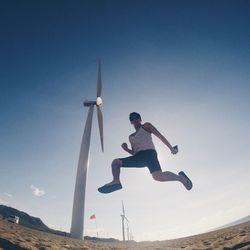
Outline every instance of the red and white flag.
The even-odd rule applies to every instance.
[[[90,216],[90,219],[96,219],[96,218],[95,214],[94,214]]]

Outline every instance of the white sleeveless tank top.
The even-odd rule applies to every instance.
[[[155,147],[153,143],[151,133],[147,131],[141,126],[137,132],[133,135],[130,135],[129,138],[132,148],[132,149],[134,153],[139,153],[137,152],[142,151],[151,149],[155,150]]]

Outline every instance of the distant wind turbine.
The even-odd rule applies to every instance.
[[[71,229],[70,231],[71,237],[79,239],[84,239],[84,219],[85,197],[86,183],[87,175],[87,171],[89,163],[89,154],[90,142],[91,134],[92,122],[94,107],[95,105],[97,108],[97,113],[101,144],[102,152],[104,151],[103,140],[103,116],[100,107],[102,103],[101,94],[102,90],[101,71],[101,65],[99,61],[98,65],[97,84],[97,96],[95,101],[86,101],[83,103],[85,107],[89,107],[89,109],[84,131],[82,139],[79,157],[75,186],[73,208],[71,225]]]
[[[122,220],[122,229],[123,241],[125,241],[125,226],[124,224],[126,223],[124,223],[126,219],[127,225],[127,236],[129,241],[129,231],[128,222],[129,222],[125,215],[125,213],[124,204],[122,200],[122,216],[121,214]]]

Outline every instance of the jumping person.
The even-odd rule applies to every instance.
[[[168,141],[152,124],[147,122],[142,125],[142,120],[140,114],[134,112],[129,115],[129,119],[131,123],[134,127],[136,131],[128,137],[131,145],[131,149],[129,149],[127,143],[123,143],[121,146],[124,150],[133,156],[113,160],[112,165],[111,164],[112,170],[113,180],[109,183],[97,189],[102,193],[109,193],[113,192],[122,188],[120,180],[120,167],[129,168],[134,167],[139,168],[147,166],[154,180],[162,182],[171,181],[179,181],[184,185],[187,190],[191,190],[192,186],[193,186],[191,181],[182,170],[178,175],[168,171],[163,172],[159,163],[156,150],[152,140],[152,134],[159,138],[170,150],[172,154],[178,154],[178,147],[176,146],[172,147]]]

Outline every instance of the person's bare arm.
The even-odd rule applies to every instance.
[[[172,154],[176,154],[178,151],[173,147],[172,146],[166,138],[150,123],[148,122],[143,125],[143,126],[145,129],[149,131],[162,141],[170,150]]]
[[[128,148],[128,147],[127,143],[122,143],[121,147],[127,152],[131,154],[132,155],[134,155],[133,150]]]

